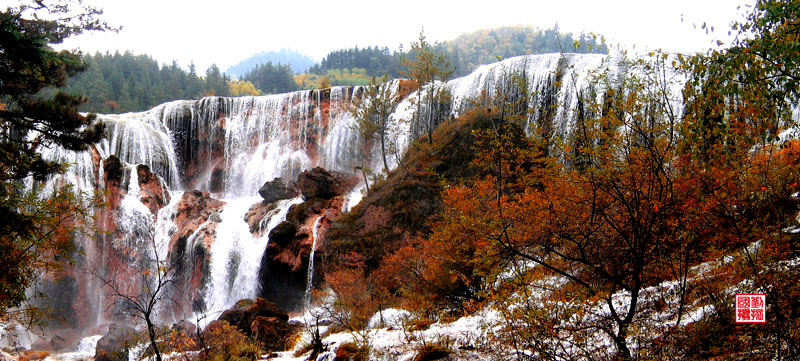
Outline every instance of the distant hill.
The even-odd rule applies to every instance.
[[[547,29],[518,25],[479,30],[461,35],[454,39],[433,44],[434,52],[445,54],[455,70],[453,77],[465,76],[475,70],[478,66],[495,62],[500,58],[503,59],[521,55],[549,53],[593,53],[608,54],[608,48],[602,37],[584,33],[576,34],[561,32],[557,25]],[[386,72],[392,77],[402,77],[402,56],[414,57],[410,52],[390,52],[387,47],[360,47],[332,51],[319,63],[309,68],[310,75],[327,76],[332,83],[338,85],[357,85],[359,81],[368,80],[371,75],[379,76]],[[314,76],[301,76],[297,84],[301,87],[316,87],[317,83],[305,80]],[[342,76],[344,69],[349,73],[365,73],[364,77]]]
[[[315,64],[314,60],[310,57],[294,50],[281,49],[280,51],[276,51],[262,52],[254,55],[228,68],[224,73],[233,78],[240,78],[260,64],[272,63],[274,65],[282,64],[290,66],[293,73],[305,73],[311,66]]]
[[[506,26],[490,29],[484,29],[469,33],[463,34],[452,40],[442,42],[435,45],[436,50],[445,54],[455,67],[455,76],[464,76],[475,70],[478,66],[495,62],[500,58],[503,59],[521,55],[565,52],[566,53],[593,53],[608,54],[608,48],[602,36],[582,33],[576,35],[569,32],[561,32],[557,24],[553,27],[548,29],[542,29],[531,26]]]

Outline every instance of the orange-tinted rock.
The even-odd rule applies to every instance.
[[[261,223],[264,221],[267,214],[275,209],[275,204],[262,201],[263,202],[258,202],[252,205],[246,213],[244,217],[245,222],[249,225],[249,229],[251,233],[255,234],[259,234],[268,230],[262,228],[267,226]]]
[[[152,172],[147,165],[140,164],[136,166],[137,171],[138,181],[140,188],[140,200],[144,205],[148,207],[155,216],[159,210],[169,203],[170,199],[169,191],[162,179]]]
[[[219,200],[211,198],[209,192],[191,191],[183,194],[177,206],[177,212],[174,220],[177,230],[170,238],[168,259],[176,271],[177,278],[176,282],[178,287],[191,290],[190,301],[194,303],[203,301],[200,293],[202,286],[202,281],[207,272],[210,258],[209,250],[215,238],[217,225],[219,221],[218,215],[225,203]],[[189,239],[193,234],[197,234],[195,238]]]
[[[286,221],[278,225],[270,232],[268,245],[263,256],[259,273],[259,278],[262,292],[261,296],[289,310],[295,310],[302,307],[302,300],[307,283],[307,271],[312,247],[315,243],[318,251],[324,244],[325,234],[329,228],[332,221],[338,218],[344,199],[340,196],[327,200],[316,198],[294,206],[290,210]],[[320,268],[316,268],[315,273],[315,279],[321,279],[319,272]],[[317,238],[314,243],[315,233]],[[318,258],[314,263],[319,263]]]

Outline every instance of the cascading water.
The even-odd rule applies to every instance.
[[[311,306],[312,298],[313,279],[314,269],[314,263],[315,253],[317,245],[318,234],[320,222],[324,216],[323,215],[317,217],[312,227],[312,244],[310,253],[309,257],[307,273],[307,284],[304,297],[305,305],[307,307]]]
[[[258,283],[257,276],[261,262],[268,240],[267,234],[263,233],[253,236],[243,218],[245,213],[251,205],[261,200],[253,197],[245,197],[234,199],[226,199],[227,204],[220,215],[221,221],[217,228],[216,239],[210,249],[211,254],[209,278],[205,293],[206,313],[213,315],[219,314],[241,299],[251,299],[256,297],[258,292]],[[291,206],[303,202],[299,197],[294,199],[279,201],[277,207],[264,218],[266,225],[265,229],[271,229],[286,218],[286,214]]]
[[[233,98],[208,97],[201,100],[173,101],[145,112],[99,116],[107,125],[107,138],[94,146],[91,152],[77,153],[54,149],[48,150],[50,159],[62,159],[72,164],[69,172],[48,184],[72,183],[84,191],[104,190],[119,193],[118,205],[96,210],[107,234],[81,239],[81,246],[86,258],[82,263],[105,269],[127,266],[126,259],[144,269],[148,244],[161,260],[175,262],[185,259],[183,287],[198,293],[200,299],[191,300],[192,308],[199,303],[211,315],[231,307],[238,299],[255,297],[259,293],[258,272],[271,230],[286,218],[290,207],[304,201],[300,197],[279,202],[261,220],[255,234],[243,218],[253,204],[262,201],[257,197],[259,186],[275,178],[293,179],[302,171],[317,166],[350,174],[355,166],[363,166],[361,140],[351,112],[354,88],[335,87],[331,89],[300,91],[286,94]],[[512,58],[496,64],[480,67],[471,75],[442,84],[453,94],[453,113],[460,113],[479,100],[483,91],[491,95],[495,82],[507,70],[524,70],[528,77],[533,115],[552,109],[554,136],[564,135],[575,117],[572,111],[591,74],[598,69],[618,71],[612,57],[598,55],[553,54]],[[104,302],[108,301],[98,282],[76,276],[79,285],[74,304],[85,302],[87,306],[75,306],[74,312],[85,318],[78,327],[89,328],[106,320]],[[401,153],[408,144],[417,95],[412,93],[399,101],[390,119],[388,139],[392,149]],[[144,164],[164,181],[168,188],[169,202],[155,202],[151,186],[143,187],[137,164]],[[313,242],[307,273],[305,300],[310,299],[316,244],[322,216],[318,216],[312,227]],[[383,169],[379,145],[375,143],[365,163],[372,169]],[[110,181],[119,170],[106,162],[112,154],[120,158],[123,175],[117,190]],[[393,94],[401,94],[401,82],[396,80],[386,84]],[[349,210],[359,198],[360,194],[350,194],[343,207]],[[203,211],[202,207],[212,204],[211,198],[224,200],[212,211]],[[175,318],[186,317],[191,311],[169,313]],[[389,156],[390,167],[396,166],[397,156]],[[205,259],[207,269],[193,262]],[[185,234],[181,233],[187,225],[193,227]],[[196,190],[211,192],[210,196]]]

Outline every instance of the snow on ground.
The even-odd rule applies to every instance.
[[[497,330],[504,321],[501,313],[488,305],[483,310],[448,323],[442,322],[434,323],[424,330],[410,331],[415,315],[408,311],[400,309],[387,309],[375,314],[369,321],[369,328],[358,337],[368,336],[371,351],[369,360],[412,360],[423,344],[439,343],[446,346],[453,352],[450,359],[463,360],[494,358],[498,348],[490,344],[490,333]],[[681,282],[677,280],[668,280],[641,290],[635,323],[647,326],[648,337],[657,337],[658,330],[667,328],[678,323],[684,326],[697,321],[716,310],[704,299],[697,299],[685,305],[680,320],[677,319],[677,311],[680,301]],[[509,308],[520,307],[546,307],[554,301],[546,299],[551,291],[565,284],[563,277],[545,277],[534,281],[526,294],[528,305],[505,305]],[[732,262],[738,255],[702,263],[690,268],[686,282],[690,284],[701,281],[720,267]],[[564,322],[579,322],[587,324],[599,322],[610,317],[608,306],[603,300],[593,304],[580,304],[581,308],[586,311],[581,318]],[[337,348],[344,343],[353,342],[354,336],[346,332],[325,335],[322,342],[328,350],[317,357],[316,361],[329,361],[334,359]],[[310,335],[306,335],[293,350],[280,353],[274,360],[287,361],[305,360],[310,356],[308,352],[295,358],[295,351],[310,343]],[[630,292],[620,291],[612,295],[612,303],[618,311],[627,310],[630,304]],[[606,334],[597,332],[585,335],[594,340],[593,345],[613,345]],[[313,324],[311,315],[320,314],[321,308],[292,319],[305,324]],[[796,267],[800,262],[800,258],[779,263],[776,267]],[[746,280],[742,284],[732,285],[729,291],[734,293],[747,288]],[[748,246],[746,252],[757,252],[760,244],[755,243]],[[635,335],[631,335],[630,347],[636,349]],[[324,334],[330,327],[321,325],[320,332]],[[570,301],[557,301],[565,306]],[[326,325],[330,324],[330,320],[323,320]],[[568,350],[570,345],[562,345]],[[664,306],[656,307],[660,302]]]

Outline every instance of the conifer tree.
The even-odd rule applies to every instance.
[[[71,238],[86,210],[74,193],[66,187],[56,191],[47,198],[38,196],[37,182],[64,171],[67,165],[42,157],[42,148],[59,146],[69,150],[82,151],[102,137],[104,129],[102,124],[94,122],[94,115],[81,115],[76,108],[85,98],[60,92],[50,95],[41,91],[46,88],[63,86],[67,78],[83,70],[85,65],[80,54],[66,51],[55,51],[50,45],[60,43],[68,37],[89,30],[106,30],[108,26],[96,18],[100,10],[58,0],[50,1],[37,0],[28,5],[25,1],[17,7],[10,7],[0,13],[0,321],[23,318],[19,312],[9,313],[7,309],[21,306],[26,300],[25,290],[34,283],[41,272],[53,268],[56,257],[67,255],[72,246]]]

